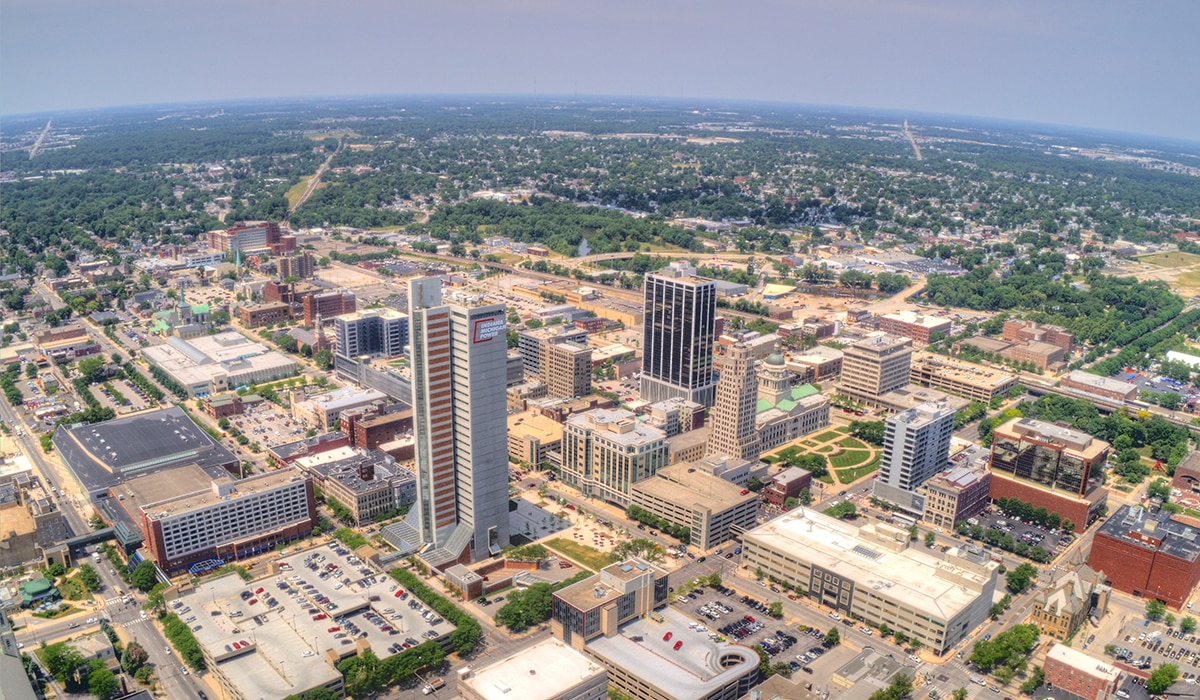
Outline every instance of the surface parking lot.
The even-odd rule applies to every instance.
[[[1034,523],[1007,516],[993,506],[986,511],[968,521],[971,526],[977,524],[985,530],[994,529],[1005,535],[1011,536],[1015,541],[1024,541],[1031,547],[1040,546],[1053,558],[1074,540],[1074,534],[1060,530],[1053,530]]]
[[[297,422],[277,408],[265,402],[258,406],[248,410],[243,415],[230,417],[231,424],[243,432],[251,442],[256,442],[265,448],[292,442],[302,438],[306,431],[306,427]]]
[[[1119,637],[1112,642],[1116,647],[1117,660],[1129,665],[1146,671],[1165,663],[1171,663],[1178,667],[1182,680],[1197,679],[1200,674],[1200,635],[1187,634],[1176,628],[1167,628],[1160,623],[1148,623],[1141,621],[1128,624],[1123,628]]]
[[[687,594],[676,596],[672,603],[699,620],[692,630],[709,634],[710,640],[725,637],[728,641],[764,650],[775,662],[786,663],[796,672],[809,667],[808,673],[812,673],[810,665],[826,652],[823,642],[825,634],[819,630],[805,631],[790,629],[780,620],[771,618],[767,613],[767,604],[748,596],[738,596],[729,588],[699,588]]]

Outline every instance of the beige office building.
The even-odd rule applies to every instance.
[[[912,341],[908,338],[881,334],[872,336],[847,346],[843,351],[844,355],[841,379],[841,387],[844,394],[869,403],[877,403],[880,396],[908,384],[913,351],[910,346]]]
[[[655,477],[643,480],[634,485],[631,494],[633,504],[661,518],[690,529],[690,543],[703,550],[711,549],[757,526],[758,495],[725,479],[709,474],[691,463],[681,463],[660,469]]]
[[[561,640],[550,638],[493,663],[476,669],[463,669],[456,689],[463,700],[606,700],[608,675],[602,665],[566,645]]]
[[[549,396],[564,398],[578,398],[591,393],[592,350],[585,344],[569,341],[555,343],[551,342],[542,343],[540,347],[542,355],[541,365],[544,369],[543,381],[547,384]]]
[[[756,459],[760,453],[759,439],[755,428],[757,395],[759,391],[754,359],[748,346],[740,342],[729,347],[716,389],[715,403],[711,412],[713,429],[707,447],[707,453],[711,455],[725,455],[738,459]]]
[[[562,449],[563,458],[562,481],[587,495],[601,498],[624,507],[629,506],[631,489],[634,483],[650,477],[667,464],[666,436],[661,430],[641,423],[632,412],[620,409],[614,410],[598,409],[569,418],[564,429]]]
[[[911,545],[908,530],[876,522],[859,527],[807,508],[797,508],[743,535],[743,562],[752,571],[760,568],[764,574],[799,588],[805,596],[843,615],[877,626],[885,623],[939,655],[956,645],[988,617],[998,576],[998,566],[983,549],[969,546],[944,552]]]

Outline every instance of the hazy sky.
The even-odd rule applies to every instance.
[[[100,106],[287,96],[383,94],[518,93],[759,99],[996,117],[1200,139],[1200,0],[472,0],[1,0],[0,5],[0,113],[11,114]]]

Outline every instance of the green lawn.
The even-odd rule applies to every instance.
[[[854,437],[846,437],[837,441],[836,444],[843,447],[856,450],[869,449],[868,445]]]
[[[289,207],[295,207],[306,190],[312,176],[303,176],[298,183],[292,186],[285,194]]]
[[[827,430],[810,438],[816,442],[825,442],[834,440],[846,434],[846,429],[842,428],[834,428],[836,429]]]
[[[811,451],[813,452],[825,454],[833,453],[836,449],[835,447],[828,445],[819,447]]]
[[[597,572],[603,567],[613,563],[613,557],[609,554],[587,545],[563,538],[554,538],[544,542],[544,545]]]
[[[877,455],[871,462],[864,466],[851,469],[835,470],[839,483],[846,484],[851,483],[875,471],[879,465],[879,456]]]
[[[830,458],[831,466],[837,469],[855,466],[868,460],[871,454],[870,450],[847,450],[836,456]]]

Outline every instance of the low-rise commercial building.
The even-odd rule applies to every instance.
[[[341,413],[345,411],[370,406],[378,402],[389,403],[386,394],[375,389],[351,387],[344,387],[299,401],[292,401],[292,415],[297,421],[318,429],[321,433],[337,429]]]
[[[953,531],[958,522],[969,519],[979,514],[988,506],[992,473],[982,466],[966,465],[955,465],[927,480],[918,490],[924,497],[923,522],[931,526]]]
[[[350,436],[350,444],[354,447],[367,450],[374,450],[382,444],[393,441],[398,436],[411,434],[413,427],[413,411],[404,404],[393,404],[385,407],[379,401],[367,406],[352,409],[342,410],[340,416],[340,431]]]
[[[807,489],[811,490],[812,476],[809,471],[796,467],[789,467],[773,477],[762,492],[765,501],[777,507],[783,507],[788,498],[799,498],[802,491]]]
[[[556,639],[550,638],[489,665],[466,671],[460,675],[457,690],[462,700],[603,700],[607,697],[608,673],[602,666]]]
[[[997,396],[1005,395],[1017,382],[1016,375],[997,368],[973,364],[930,353],[921,352],[914,354],[913,363],[910,370],[910,381],[915,384],[941,389],[975,401],[988,402]]]
[[[1200,528],[1190,522],[1174,518],[1167,511],[1151,510],[1138,506],[1125,505],[1121,507],[1104,522],[1094,536],[1087,564],[1093,569],[1104,572],[1110,585],[1115,589],[1137,596],[1161,601],[1173,608],[1181,608],[1200,582]]]
[[[232,331],[206,336],[201,336],[188,340],[175,336],[168,337],[165,343],[144,348],[140,354],[150,364],[158,367],[187,390],[189,396],[197,397],[238,388],[243,385],[263,383],[295,375],[297,371],[296,361]]]
[[[893,335],[906,337],[923,344],[928,344],[934,335],[939,333],[942,338],[950,334],[952,323],[949,319],[940,318],[909,310],[902,310],[897,312],[883,315],[879,319],[879,330]]]
[[[662,430],[669,439],[683,432],[687,432],[703,426],[705,417],[705,409],[701,404],[679,397],[675,397],[648,405],[649,413],[646,417],[646,423]]]
[[[1104,574],[1096,572],[1086,565],[1075,570],[1067,571],[1044,587],[1040,587],[1035,595],[1029,621],[1037,626],[1043,633],[1065,642],[1087,621],[1094,607],[1099,609],[1098,618],[1103,616],[1111,588],[1104,583]]]
[[[1010,342],[1022,342],[1035,341],[1048,343],[1060,347],[1066,352],[1072,352],[1074,336],[1064,328],[1058,326],[1017,319],[1008,319],[1003,323],[1002,338]]]
[[[841,374],[842,370],[844,354],[841,350],[818,345],[801,353],[789,356],[787,363],[789,369],[800,375],[801,381],[809,382],[814,381],[825,381],[836,377]]]
[[[1088,373],[1081,370],[1073,370],[1062,377],[1060,381],[1060,387],[1085,398],[1111,403],[1123,404],[1128,401],[1136,399],[1138,395],[1138,386],[1123,381]]]
[[[1121,684],[1119,670],[1115,667],[1064,644],[1053,644],[1047,651],[1043,671],[1046,684],[1083,700],[1111,700],[1117,697],[1116,693]]]
[[[290,320],[292,315],[292,308],[290,304],[278,302],[272,302],[251,306],[242,306],[237,309],[238,320],[244,328],[255,328],[272,325]]]
[[[313,478],[316,484],[324,491],[326,498],[340,504],[348,510],[353,524],[360,525],[371,522],[377,515],[410,505],[415,501],[416,491],[415,474],[409,469],[397,464],[395,459],[381,451],[344,447],[316,454],[300,457],[294,461],[294,465]]]
[[[987,619],[996,585],[998,565],[983,550],[970,546],[944,552],[910,546],[908,530],[880,523],[857,526],[802,507],[787,513],[743,535],[743,561],[751,570],[761,569],[765,575],[787,583],[820,604],[873,625],[887,624],[940,655],[965,639],[969,632]]]
[[[753,528],[757,523],[758,498],[756,494],[723,479],[707,474],[688,462],[661,468],[655,476],[633,484],[631,495],[632,504],[658,517],[680,526],[690,528],[690,542],[703,550],[712,549]]]
[[[535,469],[548,462],[555,466],[561,466],[561,448],[563,433],[563,425],[535,411],[529,411],[524,413],[509,415],[508,420],[508,453],[511,458],[529,465]]]

